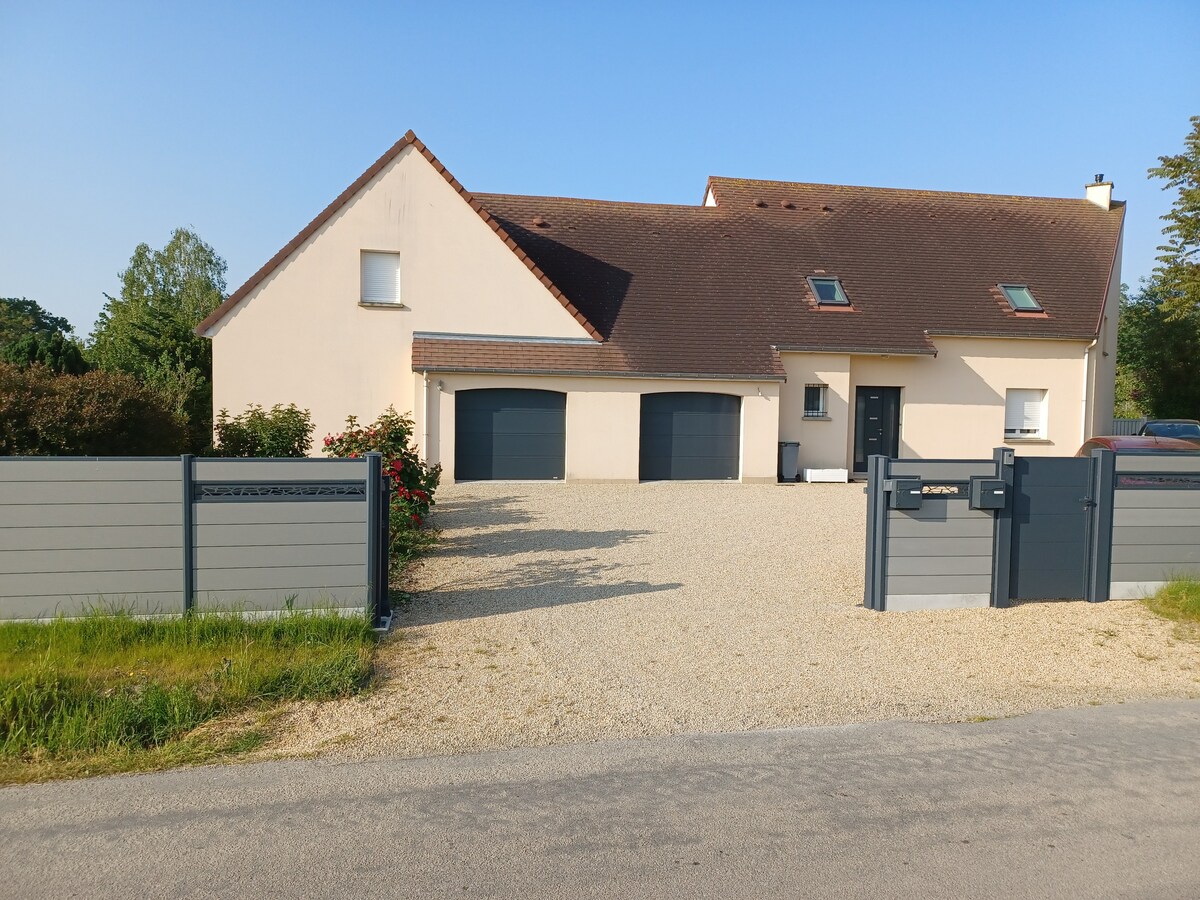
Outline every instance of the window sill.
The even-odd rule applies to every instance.
[[[369,309],[386,309],[410,311],[410,308],[400,303],[384,301],[365,301],[361,300],[357,303],[359,307]]]
[[[807,415],[803,417],[802,421],[806,422],[815,421],[832,421],[832,418],[829,416],[809,416]]]
[[[1045,438],[1027,438],[1005,437],[1002,443],[1009,444],[1044,444],[1048,445],[1054,442]]]

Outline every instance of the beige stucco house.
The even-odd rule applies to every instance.
[[[1098,178],[1079,199],[1034,198],[710,178],[701,204],[683,206],[469,193],[410,131],[197,328],[214,342],[214,408],[239,412],[251,404],[295,403],[312,411],[318,438],[339,428],[349,413],[369,420],[389,405],[413,413],[424,457],[443,465],[445,479],[564,478],[571,481],[706,478],[775,481],[780,441],[799,441],[799,467],[837,477],[862,471],[873,452],[923,458],[984,457],[1006,443],[1022,454],[1068,455],[1111,423],[1124,203],[1112,201],[1112,185]]]

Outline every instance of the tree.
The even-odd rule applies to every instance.
[[[35,364],[42,365],[57,374],[70,374],[77,375],[85,373],[89,368],[83,356],[83,349],[77,341],[57,332],[49,336],[38,333],[31,333],[5,344],[0,349],[0,360],[25,368]]]
[[[73,336],[73,326],[64,318],[52,315],[35,301],[24,298],[0,298],[0,359],[21,367],[39,363],[58,373],[81,374],[89,369],[83,356],[83,347]]]
[[[1131,296],[1123,289],[1117,341],[1117,414],[1126,417],[1178,417],[1193,418],[1200,414],[1200,373],[1195,362],[1200,358],[1200,305],[1185,309],[1172,302],[1174,298],[1162,289],[1157,281],[1144,282],[1138,294]]]
[[[1155,271],[1157,290],[1162,296],[1171,315],[1185,315],[1200,306],[1200,115],[1190,118],[1192,129],[1185,139],[1184,153],[1159,157],[1160,165],[1149,169],[1149,176],[1166,180],[1163,190],[1178,189],[1178,194],[1170,211],[1161,218],[1168,223],[1162,231],[1168,242],[1160,247],[1159,266]]]
[[[120,297],[109,297],[96,323],[89,352],[92,362],[104,370],[129,373],[159,394],[187,424],[190,448],[198,452],[210,445],[212,437],[211,342],[194,334],[194,327],[224,300],[226,262],[190,229],[176,229],[162,250],[155,250],[144,243],[137,247],[121,277]]]
[[[50,314],[35,301],[25,298],[11,298],[0,298],[0,347],[20,338],[32,333],[50,336],[57,333],[65,335],[73,334],[74,329],[67,319]]]

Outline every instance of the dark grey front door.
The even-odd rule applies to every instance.
[[[565,415],[566,395],[558,392],[522,389],[477,389],[456,391],[455,454],[454,479],[459,480],[538,480],[563,479],[565,470]]]
[[[716,480],[738,478],[740,431],[740,397],[720,394],[692,392],[667,392],[641,395],[640,478],[644,480]]]
[[[876,454],[895,458],[899,453],[900,399],[900,387],[858,387],[856,394],[855,419],[854,472],[866,474],[868,457]]]
[[[1014,482],[1010,593],[1013,599],[1085,598],[1088,563],[1089,486],[1091,479],[1091,460],[1087,458],[1044,458],[1016,457],[1013,470]]]

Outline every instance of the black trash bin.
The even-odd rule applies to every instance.
[[[798,457],[800,442],[784,441],[779,443],[779,480],[785,482],[794,482],[798,480],[799,462]]]

